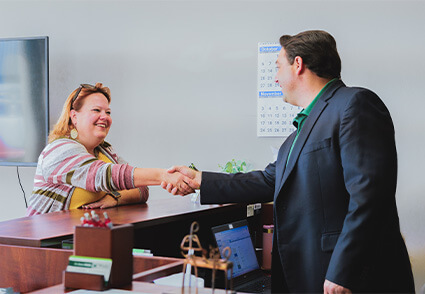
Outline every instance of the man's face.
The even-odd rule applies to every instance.
[[[294,99],[293,94],[295,87],[295,80],[296,76],[295,71],[295,66],[290,64],[287,59],[285,50],[282,48],[278,56],[276,63],[278,70],[275,78],[277,82],[281,88],[283,95],[284,101],[289,103],[296,106]]]

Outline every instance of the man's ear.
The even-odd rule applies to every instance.
[[[305,67],[305,65],[304,65],[302,57],[298,56],[297,55],[294,59],[294,61],[293,65],[295,66],[295,71],[297,75],[298,73],[298,75],[302,73]]]

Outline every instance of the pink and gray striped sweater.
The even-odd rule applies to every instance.
[[[29,206],[27,212],[28,216],[32,215],[58,211],[68,209],[73,191],[78,187],[94,192],[104,191],[109,192],[135,188],[133,180],[134,167],[130,166],[114,152],[110,144],[105,142],[97,147],[99,151],[106,155],[113,163],[106,163],[89,154],[84,146],[77,141],[66,138],[60,138],[47,145],[42,152],[39,157],[34,180],[34,187],[29,200]],[[141,192],[146,192],[147,188],[142,186]]]

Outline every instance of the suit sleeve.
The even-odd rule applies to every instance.
[[[397,158],[395,145],[393,124],[389,112],[379,97],[372,92],[364,89],[356,93],[349,101],[345,109],[340,126],[340,150],[343,173],[346,188],[349,194],[349,204],[343,227],[332,255],[326,276],[328,280],[348,288],[351,288],[359,283],[362,276],[366,275],[372,268],[374,256],[379,253],[379,244],[383,235],[387,234],[387,228],[393,226],[389,211],[394,207],[397,176]]]
[[[269,202],[273,200],[275,185],[275,167],[276,163],[275,162],[268,165],[264,171],[254,171],[246,173],[226,174],[222,173],[202,172],[201,195],[201,204],[208,204],[241,203],[261,203]]]

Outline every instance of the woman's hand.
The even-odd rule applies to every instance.
[[[118,205],[118,201],[113,197],[109,194],[106,194],[104,197],[97,201],[92,203],[88,204],[82,206],[83,209],[94,209],[98,208],[103,209],[108,208],[115,207]]]
[[[193,193],[195,189],[199,189],[201,184],[202,178],[202,172],[198,171],[196,171],[188,167],[184,166],[174,166],[167,170],[167,172],[171,174],[178,173],[182,174],[186,177],[184,181],[189,187],[193,192],[189,193]],[[171,193],[175,195],[177,190],[175,186],[170,183],[164,181],[161,183],[161,187]]]
[[[163,181],[161,185],[167,186],[170,187],[170,192],[174,195],[180,195],[182,196],[196,192],[188,185],[188,182],[192,180],[191,179],[184,175],[178,172],[170,173],[166,171],[165,171],[163,175]]]

